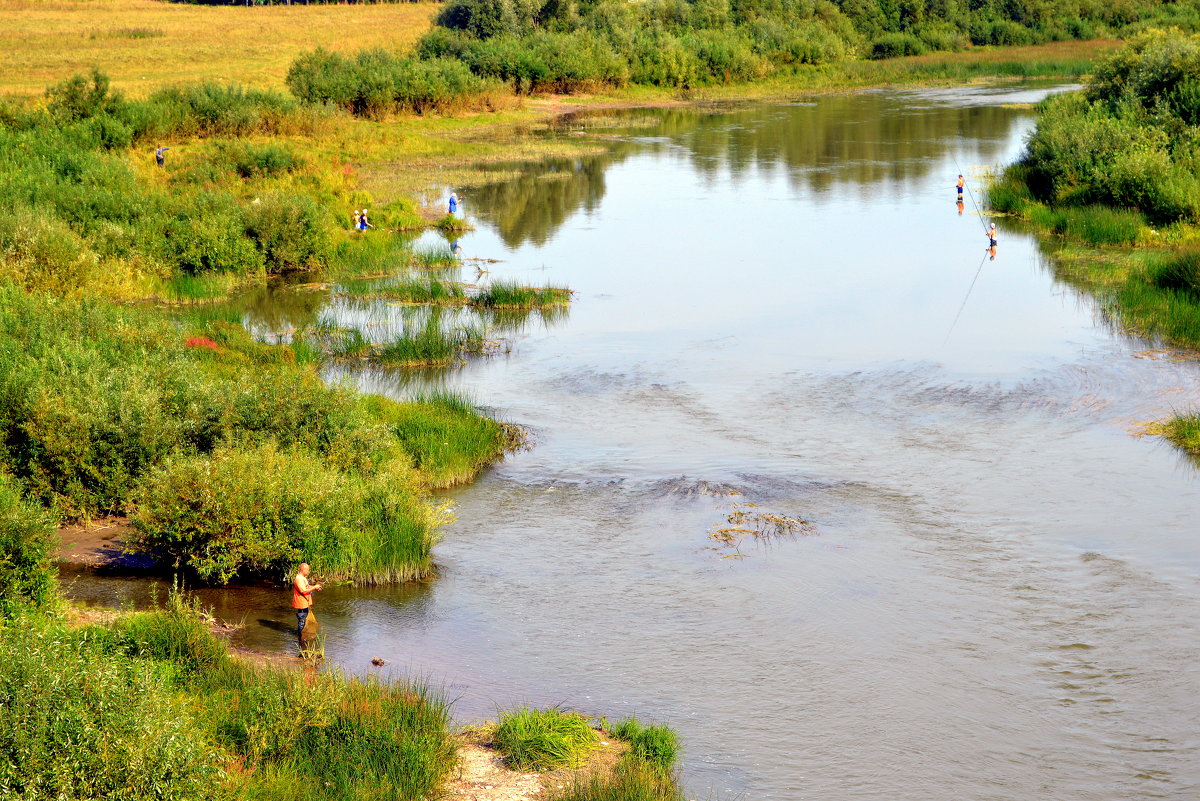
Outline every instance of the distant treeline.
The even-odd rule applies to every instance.
[[[450,0],[437,16],[437,27],[417,44],[417,58],[432,62],[457,61],[481,79],[503,81],[518,92],[571,92],[632,83],[676,87],[751,81],[792,70],[798,65],[824,63],[853,58],[883,58],[965,48],[972,45],[1026,45],[1050,41],[1130,35],[1152,23],[1194,29],[1200,26],[1200,12],[1194,3],[1141,0],[1108,3],[1073,0],[808,0],[648,0],[639,4],[617,0]],[[318,52],[294,66],[288,83],[301,99],[331,101],[352,109],[364,104],[347,99],[361,92],[381,94],[394,72],[364,70],[351,59]]]

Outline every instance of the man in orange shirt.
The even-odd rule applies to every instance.
[[[323,589],[321,584],[310,585],[308,578],[311,569],[309,563],[301,563],[293,583],[293,594],[292,605],[297,615],[297,628],[298,640],[303,646],[303,633],[312,603],[312,593]]]

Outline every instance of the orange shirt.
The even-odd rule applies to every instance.
[[[957,187],[961,189],[965,186],[965,182],[963,178],[960,177],[957,181],[956,183]]]
[[[301,574],[297,574],[294,580],[292,606],[296,609],[303,609],[310,608],[312,604],[310,586],[306,577]]]

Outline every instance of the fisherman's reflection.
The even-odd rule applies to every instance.
[[[956,203],[957,212],[959,216],[962,216],[964,211],[964,203],[960,198]]]

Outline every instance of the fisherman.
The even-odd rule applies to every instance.
[[[455,215],[457,210],[458,202],[457,197],[455,193],[451,193],[448,203],[448,215]]]
[[[165,152],[171,148],[165,147],[160,145],[160,146],[156,148],[154,152],[157,165],[160,168],[164,166],[165,156]]]
[[[359,219],[359,230],[364,231],[364,232],[369,228],[375,227],[368,222],[368,210],[364,208],[361,212]]]
[[[963,199],[963,193],[965,185],[964,175],[959,174],[956,182],[957,196],[957,200],[961,203]]]
[[[989,248],[995,248],[997,245],[997,228],[995,223],[993,222],[987,232],[987,236],[989,237]]]
[[[297,632],[299,645],[303,648],[303,634],[312,604],[312,594],[322,589],[322,584],[310,584],[307,578],[311,569],[309,563],[302,563],[299,567],[293,583],[293,594],[292,605],[297,615]]]

